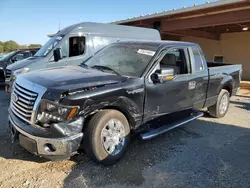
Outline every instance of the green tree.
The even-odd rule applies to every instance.
[[[19,48],[19,45],[14,41],[10,40],[5,42],[4,43],[3,47],[4,45],[4,52],[8,52],[13,51]]]
[[[7,53],[18,49],[33,48],[39,48],[43,46],[39,44],[30,44],[29,46],[27,45],[20,45],[14,41],[12,40],[11,40],[4,42],[0,41],[0,53],[4,52]]]
[[[3,53],[4,52],[4,48],[3,45],[0,44],[0,53]]]
[[[25,49],[29,47],[26,45],[20,45],[20,49]]]
[[[43,46],[40,44],[31,44],[27,47],[32,48],[41,48]]]
[[[3,53],[4,51],[4,47],[2,42],[0,40],[0,53]]]
[[[0,40],[0,53],[3,53],[4,51],[3,41],[2,43]]]

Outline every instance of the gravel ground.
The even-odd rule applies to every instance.
[[[69,160],[54,162],[48,161],[30,154],[24,150],[17,144],[11,144],[7,128],[7,110],[9,103],[8,97],[0,90],[0,120],[1,124],[0,129],[0,187],[68,187],[72,188],[77,187],[184,187],[188,188],[201,187],[250,187],[250,98],[250,94],[245,93],[233,98],[230,107],[228,114],[223,119],[217,119],[211,118],[207,115],[186,125],[185,127],[179,128],[149,141],[142,141],[138,139],[134,139],[131,144],[125,157],[117,165],[110,167],[106,167],[98,165],[92,162],[83,155],[78,155]]]

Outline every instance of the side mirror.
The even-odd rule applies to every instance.
[[[61,58],[62,60],[62,55],[61,48],[57,48],[53,51],[54,61],[56,62],[60,60]]]
[[[17,61],[16,57],[15,57],[11,59],[12,64],[13,63]]]
[[[154,72],[151,76],[151,80],[155,83],[162,83],[166,81],[171,80],[174,78],[174,69],[172,68],[168,68],[164,69],[156,70],[155,73]]]

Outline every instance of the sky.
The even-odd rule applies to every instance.
[[[202,4],[206,2],[206,0],[125,0],[111,0],[107,1],[101,0],[0,0],[0,41],[13,40],[22,45],[28,45],[32,43],[39,44],[44,44],[48,39],[47,35],[58,31],[59,25],[61,29],[67,26],[77,23],[86,21],[106,23],[114,21],[151,13],[160,12],[166,10],[171,10],[174,8],[181,8],[185,6],[191,6],[195,4]]]

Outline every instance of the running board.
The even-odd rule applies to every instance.
[[[146,140],[151,139],[162,134],[167,132],[173,129],[183,125],[187,123],[197,119],[198,118],[203,116],[205,114],[202,112],[197,112],[193,114],[188,117],[181,120],[182,121],[177,121],[173,123],[167,125],[163,125],[162,127],[157,128],[145,133],[141,134],[140,136],[142,140]]]

